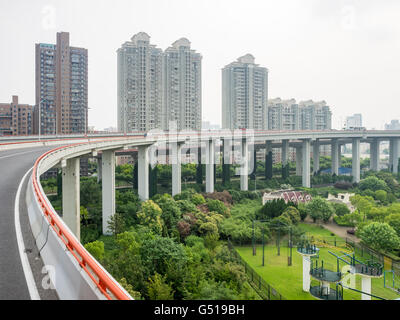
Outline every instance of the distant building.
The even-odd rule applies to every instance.
[[[182,38],[174,42],[165,52],[150,43],[150,36],[144,32],[139,32],[132,37],[130,41],[124,43],[118,50],[118,131],[122,132],[141,131],[148,131],[153,129],[170,130],[182,130],[186,129],[201,130],[201,64],[202,56],[191,49],[189,39]]]
[[[191,49],[191,44],[189,40],[185,38],[181,38],[173,43],[172,46],[166,49],[163,55],[163,70],[164,74],[163,79],[164,104],[162,129],[169,129],[170,122],[173,121],[177,130],[201,130],[202,109],[201,96],[201,66],[202,56]]]
[[[162,89],[162,50],[158,48],[154,45],[150,44],[150,36],[143,31],[134,35],[130,41],[126,42],[117,50],[118,56],[118,85],[117,89],[118,99],[118,131],[124,132],[137,131],[148,131],[157,128],[161,128],[162,120],[162,100],[163,96]]]
[[[297,104],[295,99],[287,100],[282,100],[279,98],[274,99],[270,99],[268,102],[268,130],[283,130],[288,131],[295,130],[299,130],[300,122],[299,105]]]
[[[33,134],[33,114],[34,106],[26,104],[20,104],[18,100],[18,96],[12,96],[12,103],[0,103],[0,135],[28,135]]]
[[[222,129],[245,129],[266,130],[268,125],[267,115],[268,95],[268,69],[255,64],[255,58],[251,54],[247,54],[239,58],[222,69]]]
[[[69,45],[69,33],[60,31],[57,35],[57,45],[40,43],[36,45],[36,73],[35,77],[36,89],[36,102],[34,118],[34,129],[35,133],[39,133],[39,122],[40,124],[40,134],[63,134],[84,133],[87,128],[88,118],[88,49],[73,47]]]
[[[385,130],[400,130],[400,124],[399,120],[390,120],[392,121],[388,124],[385,124]]]
[[[204,130],[217,130],[221,129],[220,125],[218,124],[212,124],[208,121],[202,121],[201,129]]]
[[[348,130],[358,129],[363,127],[362,124],[362,115],[360,114],[354,114],[354,115],[346,117],[345,129]]]
[[[300,119],[300,130],[330,130],[332,127],[332,114],[329,107],[325,101],[317,102],[312,101],[314,100],[307,100],[299,103]]]

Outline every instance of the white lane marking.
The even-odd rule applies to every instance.
[[[25,249],[20,223],[19,207],[20,197],[21,190],[23,185],[26,178],[33,168],[31,168],[26,172],[19,185],[16,196],[15,201],[15,228],[19,253],[25,277],[31,300],[40,300],[40,298],[35,282],[33,275]]]
[[[0,159],[11,157],[18,155],[29,153],[31,153],[39,150],[35,150],[31,151],[33,150],[30,151],[17,153],[13,154],[0,157]]]

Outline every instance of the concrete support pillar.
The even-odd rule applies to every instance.
[[[319,148],[320,150],[320,144],[318,139],[317,138],[313,145],[313,173],[317,173],[319,171],[320,167],[320,153]]]
[[[111,150],[106,150],[102,152],[102,230],[104,235],[110,235],[111,233],[108,229],[108,224],[111,218],[115,213],[115,151]]]
[[[310,284],[311,282],[310,277],[311,261],[310,257],[306,256],[303,256],[303,291],[305,292],[309,292],[310,290]]]
[[[371,143],[370,144],[370,169],[374,171],[378,171],[379,169],[379,159],[380,143],[378,139],[373,139]]]
[[[271,141],[266,141],[265,154],[265,178],[267,179],[271,179],[272,177],[273,168],[272,151],[272,146]]]
[[[288,164],[289,156],[289,140],[282,140],[282,156],[281,154],[282,161],[281,159],[282,166]]]
[[[360,138],[354,138],[352,142],[352,170],[353,182],[354,182],[358,183],[360,180]]]
[[[331,148],[331,161],[332,163],[331,168],[331,172],[332,174],[339,175],[339,146],[338,139],[332,139]]]
[[[100,182],[102,178],[102,160],[101,155],[97,157],[97,183],[101,183]]]
[[[140,200],[145,201],[149,199],[149,151],[148,153],[149,146],[139,146],[138,149],[138,193]]]
[[[215,152],[215,141],[211,139],[206,142],[206,192],[210,193],[214,192],[214,177],[215,171],[214,173]]]
[[[311,188],[309,187],[311,186],[310,179],[310,140],[308,139],[304,139],[302,145],[302,159],[303,157],[302,166],[302,183],[303,187]]]
[[[248,190],[248,180],[249,164],[248,143],[246,139],[242,139],[241,148],[241,157],[242,161],[240,169],[240,188],[243,192]]]
[[[397,174],[398,172],[398,167],[399,153],[400,149],[399,146],[399,142],[400,140],[398,138],[394,138],[390,140],[390,167],[393,173]]]
[[[322,292],[321,292],[323,296],[328,296],[330,293],[330,283],[326,281],[322,281],[322,286],[321,284],[322,290]]]
[[[338,164],[340,168],[342,164],[342,146],[343,145],[339,144],[338,153]]]
[[[366,293],[371,294],[371,278],[363,276],[361,285],[362,285],[361,291]],[[361,297],[362,300],[371,300],[371,296],[366,294],[362,294]]]
[[[302,147],[296,147],[296,176],[301,176],[302,174],[302,159],[303,161],[302,152]]]
[[[65,167],[62,168],[62,204],[63,220],[77,238],[80,241],[80,158],[74,158],[72,159],[67,159]]]
[[[182,144],[174,143],[171,144],[171,145],[173,161],[172,164],[172,196],[181,193],[181,154]]]

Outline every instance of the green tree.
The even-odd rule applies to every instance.
[[[375,192],[375,198],[381,202],[382,203],[384,203],[387,199],[387,192],[383,190],[378,190],[376,191]]]
[[[346,204],[342,203],[332,202],[331,204],[336,215],[339,216],[343,216],[350,213],[350,210]]]
[[[399,237],[400,237],[400,213],[394,213],[389,215],[385,218],[385,222],[389,224],[396,232]]]
[[[97,260],[100,262],[103,260],[105,251],[104,248],[104,243],[101,241],[96,240],[96,241],[91,242],[84,245],[85,249]]]
[[[153,277],[149,278],[147,285],[148,296],[150,300],[173,300],[174,296],[174,292],[169,284],[167,284],[165,280],[165,275],[164,277],[157,273],[155,273]]]
[[[162,235],[163,225],[163,221],[161,217],[162,213],[162,209],[158,206],[158,204],[151,200],[147,200],[147,201],[142,202],[141,208],[137,215],[140,224],[147,226],[148,226],[154,233]]]
[[[381,190],[385,190],[387,189],[387,185],[385,181],[378,178],[374,176],[370,176],[366,178],[361,180],[358,187],[359,187],[360,190],[364,190],[369,189],[373,191]]]
[[[301,219],[299,211],[297,208],[290,206],[289,207],[285,209],[282,215],[287,215],[291,220],[292,224],[296,224],[295,225],[299,223]]]
[[[308,213],[308,214],[313,220],[315,222],[319,219],[321,219],[326,222],[329,220],[333,213],[333,209],[330,203],[324,199],[320,197],[315,197],[306,205]]]
[[[173,229],[176,229],[177,224],[180,219],[182,215],[180,207],[178,204],[170,194],[164,194],[155,198],[156,204],[161,208],[162,212],[161,218],[163,219],[167,234],[170,234]]]
[[[372,222],[364,227],[359,231],[359,235],[363,242],[370,246],[374,249],[379,250],[390,251],[394,249],[398,249],[400,246],[400,239],[396,233],[396,232],[390,225],[386,223],[376,222]]]

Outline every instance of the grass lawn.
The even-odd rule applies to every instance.
[[[273,245],[266,246],[265,251],[265,266],[262,266],[262,245],[257,245],[257,255],[253,257],[251,246],[241,247],[235,247],[239,253],[262,278],[287,299],[294,300],[315,300],[310,294],[302,291],[302,257],[293,247],[292,256],[292,266],[287,265],[289,253],[289,248],[285,247],[281,247],[280,256],[277,255],[277,248]],[[319,265],[323,259],[325,268],[332,270],[336,270],[337,266],[337,259],[327,251],[330,251],[338,255],[342,255],[339,250],[328,248],[320,248],[320,252],[318,261]],[[383,278],[372,279],[372,294],[388,299],[392,299],[399,298],[400,296],[391,290],[383,288]],[[310,235],[328,237],[332,237],[331,232],[316,225],[302,224],[299,226]],[[344,288],[344,300],[361,300],[361,294]],[[361,291],[361,277],[356,275],[355,284],[355,288]],[[347,265],[343,262],[340,262],[339,267],[344,274],[343,268]],[[313,280],[311,285],[318,285],[317,281]],[[344,279],[342,277],[342,281],[346,286]],[[333,284],[331,288],[336,288]],[[337,237],[338,240],[342,238]]]

